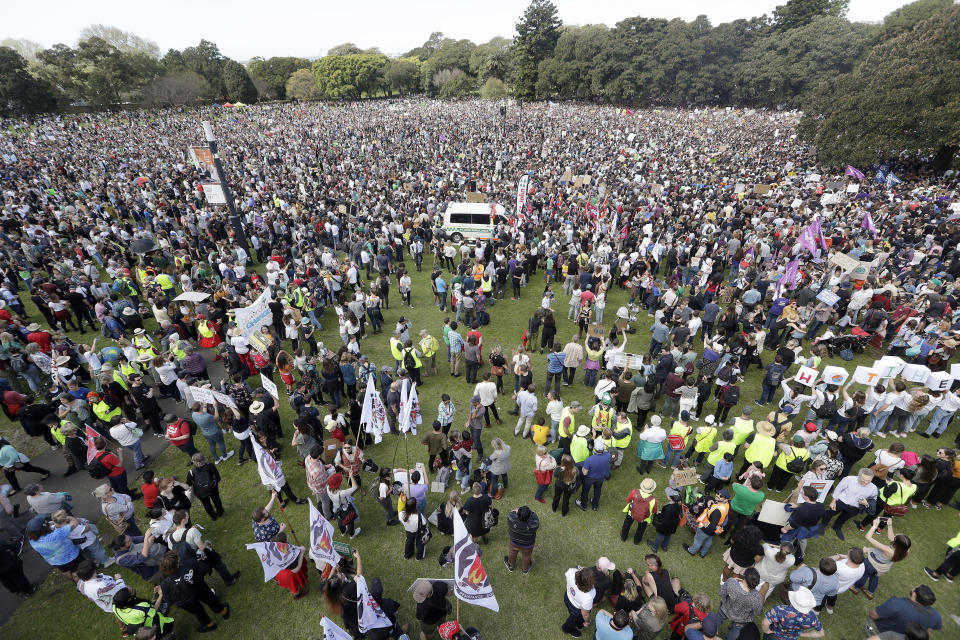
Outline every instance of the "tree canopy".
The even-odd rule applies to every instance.
[[[247,63],[247,69],[254,80],[259,79],[263,81],[268,91],[267,97],[281,100],[286,98],[286,83],[295,71],[311,68],[311,62],[305,58],[291,57],[272,57],[266,60],[256,56]]]
[[[56,105],[56,99],[50,85],[45,81],[34,77],[28,71],[26,59],[17,51],[7,46],[0,46],[0,115],[6,117],[18,114],[38,113],[53,109]]]

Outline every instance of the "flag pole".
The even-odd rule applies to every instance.
[[[281,500],[278,503],[278,504],[285,523],[293,539],[297,546],[302,546],[296,535],[295,531],[292,526],[286,513]]]

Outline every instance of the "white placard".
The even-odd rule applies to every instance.
[[[636,137],[636,133],[632,133],[627,136],[627,141],[628,143],[632,143]]]
[[[204,194],[208,203],[213,204],[218,204],[223,205],[227,204],[226,196],[220,184],[212,183],[203,183],[202,185]]]
[[[232,409],[236,409],[238,408],[234,400],[230,395],[215,391],[212,391],[214,398],[220,403]]]
[[[946,372],[931,372],[928,377],[925,383],[928,388],[934,391],[944,391],[949,390],[953,382],[952,376]]]
[[[931,372],[929,368],[923,365],[913,364],[907,364],[901,372],[901,377],[908,382],[925,383]]]
[[[264,291],[250,306],[236,309],[235,318],[237,325],[241,330],[243,336],[247,338],[261,327],[272,322],[272,312],[269,307],[269,303],[271,299],[270,287],[267,287]]]
[[[760,522],[781,526],[787,524],[790,514],[784,509],[785,503],[767,499],[763,502],[760,513],[757,518]]]
[[[818,493],[817,501],[823,503],[827,497],[835,480],[828,480],[813,478],[807,478],[801,486],[801,491],[803,486],[812,486]]]
[[[834,306],[840,298],[840,296],[833,292],[828,290],[821,290],[816,297],[817,301],[818,300],[829,306]]]
[[[842,367],[829,365],[825,367],[822,377],[823,382],[832,385],[841,385],[846,381],[849,376],[849,372]]]
[[[277,385],[269,378],[262,373],[260,374],[262,387],[267,390],[270,394],[275,400],[279,401],[279,394]]]
[[[891,356],[885,356],[879,360],[875,361],[872,367],[880,372],[881,379],[891,379],[897,377],[906,365],[902,359]]]
[[[190,393],[195,401],[205,405],[211,405],[217,402],[212,390],[196,386],[191,386]]]
[[[816,369],[802,365],[793,380],[803,385],[809,387],[813,387],[817,380],[819,373]]]
[[[852,183],[847,185],[846,192],[849,193],[856,193],[860,190],[860,185],[856,183]]]
[[[870,367],[862,366],[858,366],[854,372],[853,377],[853,381],[862,384],[873,386],[881,380],[879,370]]]

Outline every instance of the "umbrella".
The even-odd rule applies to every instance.
[[[153,240],[148,238],[143,238],[134,241],[131,245],[131,252],[138,254],[145,254],[157,249],[157,248]]]
[[[234,105],[228,102],[224,102],[226,103],[223,103],[222,107],[227,108],[235,107],[234,106]]]
[[[146,183],[149,182],[149,178],[141,176],[135,179],[135,183],[139,186],[141,186]]]

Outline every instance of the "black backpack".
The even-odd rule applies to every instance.
[[[806,465],[806,461],[798,456],[797,456],[795,448],[790,451],[795,456],[785,464],[788,472],[796,474],[804,471]]]
[[[193,475],[192,484],[195,495],[199,498],[208,497],[214,493],[216,486],[216,481],[205,465],[194,470]]]
[[[717,373],[718,379],[725,381],[730,381],[734,374],[734,369],[732,365],[727,362]]]
[[[721,399],[722,402],[725,406],[732,407],[739,403],[740,391],[738,386],[734,385],[727,388],[723,393]]]
[[[824,402],[815,411],[816,416],[821,419],[831,418],[837,411],[836,395],[831,399],[824,391]]]
[[[777,366],[775,370],[768,372],[766,382],[768,385],[778,387],[784,379],[784,371],[781,367]]]
[[[404,351],[403,364],[405,369],[406,368],[409,372],[416,368],[416,362],[412,353],[412,350],[409,349]]]
[[[27,371],[29,365],[25,358],[22,354],[19,353],[12,355],[9,361],[12,369],[16,372],[21,373]]]
[[[90,476],[95,479],[102,479],[107,477],[110,472],[102,462],[102,458],[106,456],[109,453],[105,451],[96,455],[91,462],[87,465],[87,469]]]

